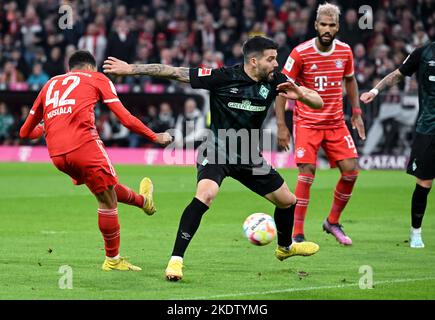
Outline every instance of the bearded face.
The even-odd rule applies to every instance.
[[[337,19],[332,16],[325,15],[321,15],[318,19],[315,24],[315,28],[317,32],[317,37],[319,41],[322,46],[327,47],[331,46],[335,38],[337,33],[338,33],[339,27]]]

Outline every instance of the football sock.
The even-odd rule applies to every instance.
[[[416,184],[416,186],[412,196],[411,217],[412,227],[416,229],[420,228],[422,224],[422,222],[426,208],[427,202],[427,198],[431,188],[426,188]]]
[[[334,224],[338,224],[340,216],[343,210],[351,197],[353,188],[355,183],[358,176],[358,171],[350,171],[348,172],[343,172],[336,186],[334,193],[334,197],[332,206],[328,218],[329,223]]]
[[[200,224],[203,214],[207,211],[209,207],[195,197],[191,202],[185,209],[181,217],[172,255],[172,256],[176,256],[183,257],[188,245],[196,232]]]
[[[415,228],[411,227],[413,228],[411,229],[413,234],[421,234],[422,232],[421,226],[420,228]]]
[[[117,208],[111,209],[104,209],[98,208],[98,225],[103,237],[105,245],[106,257],[110,257],[114,258],[119,254],[120,238],[120,226],[118,222],[118,213]]]
[[[121,184],[117,184],[114,188],[114,189],[116,193],[118,202],[125,203],[125,204],[134,206],[142,208],[144,204],[144,197],[134,192],[133,190],[126,186]]]
[[[293,227],[294,219],[295,208],[297,204],[295,204],[288,208],[283,209],[276,207],[274,214],[274,218],[277,229],[277,242],[279,246],[284,247],[289,247],[292,242],[291,236]]]
[[[169,260],[174,261],[178,261],[183,262],[183,257],[177,256],[171,256],[171,259]]]
[[[308,205],[310,196],[310,188],[312,184],[314,179],[314,175],[310,174],[299,174],[297,184],[296,183],[295,195],[297,199],[296,207],[294,213],[294,222],[293,237],[299,234],[304,234],[304,223]]]

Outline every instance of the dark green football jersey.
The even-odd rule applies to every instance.
[[[265,81],[257,82],[248,76],[244,70],[243,65],[237,65],[230,67],[223,67],[218,69],[190,68],[190,81],[192,88],[202,88],[210,91],[210,103],[211,121],[210,128],[213,136],[207,139],[207,161],[212,161],[210,152],[212,149],[219,158],[219,163],[222,163],[222,156],[226,159],[227,163],[241,163],[246,164],[252,162],[253,151],[258,153],[258,135],[268,111],[278,94],[276,88],[278,84],[286,81],[285,75],[276,72],[270,82]],[[249,148],[249,159],[247,152]]]
[[[407,58],[399,69],[402,74],[406,76],[410,76],[417,71],[417,79],[419,86],[418,90],[419,102],[419,115],[416,127],[416,132],[429,135],[435,135],[435,42],[431,42],[413,51]]]

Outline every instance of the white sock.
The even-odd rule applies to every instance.
[[[113,257],[105,257],[109,260],[118,260],[120,257],[119,253],[117,256]]]
[[[169,260],[174,261],[178,261],[183,262],[183,257],[177,256],[171,256],[171,259]]]
[[[413,234],[421,234],[422,232],[421,226],[420,228],[414,228],[412,227],[411,229]]]

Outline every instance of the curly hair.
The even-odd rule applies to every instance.
[[[325,2],[325,3],[318,6],[316,20],[318,21],[320,16],[322,15],[326,15],[334,18],[338,22],[339,20],[340,10],[338,6]]]

